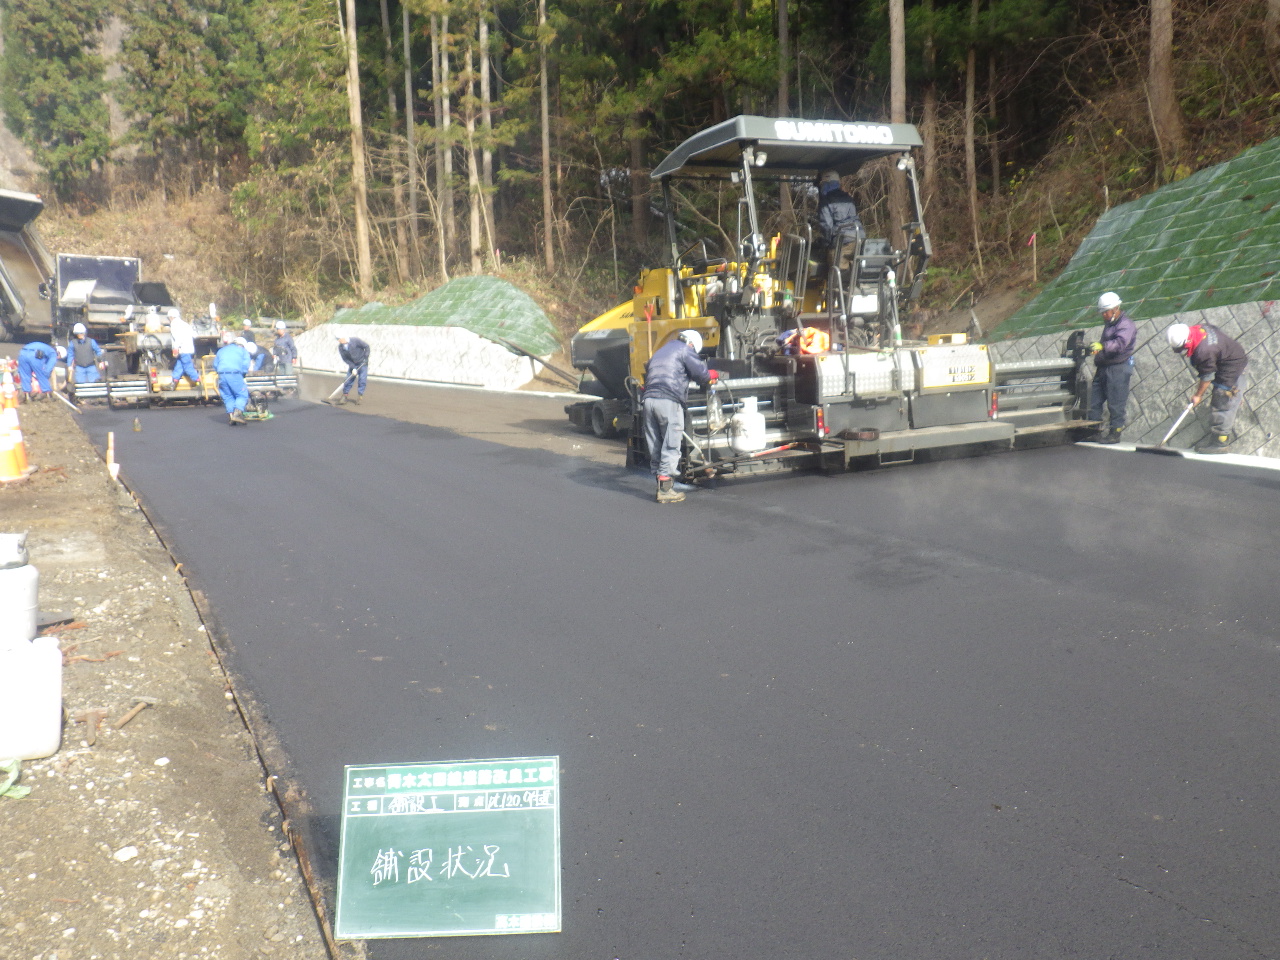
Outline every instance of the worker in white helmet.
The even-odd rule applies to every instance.
[[[88,336],[86,326],[82,323],[76,323],[72,328],[72,335],[67,344],[67,364],[72,384],[100,382],[100,371],[105,368],[103,348],[92,338]]]
[[[1205,323],[1194,325],[1178,323],[1170,326],[1166,332],[1168,342],[1174,351],[1186,357],[1199,376],[1199,381],[1190,398],[1190,404],[1198,405],[1212,388],[1212,394],[1209,432],[1194,448],[1199,452],[1209,454],[1228,453],[1231,441],[1231,429],[1248,384],[1247,373],[1248,359],[1242,345],[1213,324]]]
[[[174,360],[172,371],[172,384],[175,388],[184,375],[193,388],[199,387],[201,380],[194,363],[195,348],[194,331],[190,323],[182,317],[177,307],[171,307],[167,312],[167,320],[171,337],[171,349]]]
[[[299,362],[299,356],[295,342],[284,320],[277,320],[274,326],[275,337],[272,347],[272,353],[275,359],[275,370],[278,375],[293,375],[293,366]]]
[[[1099,339],[1092,344],[1095,372],[1090,395],[1089,420],[1103,421],[1103,409],[1105,404],[1110,424],[1101,423],[1095,438],[1096,442],[1111,444],[1119,442],[1126,420],[1126,413],[1134,364],[1133,358],[1137,337],[1136,325],[1121,308],[1122,301],[1115,292],[1106,292],[1099,298],[1097,308],[1105,320]]]
[[[657,350],[646,365],[645,384],[642,399],[644,430],[651,468],[657,482],[656,499],[658,503],[678,503],[685,499],[685,494],[674,488],[674,478],[678,469],[685,418],[685,406],[690,382],[696,382],[705,387],[714,382],[717,375],[699,355],[702,349],[702,337],[696,330],[685,330]]]

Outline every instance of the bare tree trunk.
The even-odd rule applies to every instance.
[[[407,209],[411,242],[410,261],[410,279],[417,274],[417,265],[421,257],[418,227],[418,197],[416,139],[416,116],[411,52],[409,10],[407,5],[402,5],[402,23],[405,99],[407,182],[408,186]]]
[[[404,182],[399,172],[393,169],[393,204],[396,220],[395,228],[397,273],[400,283],[407,282],[409,275],[408,238]],[[390,130],[394,131],[397,109],[395,93],[396,78],[388,0],[380,0],[380,9],[385,38],[384,53],[384,65],[386,73],[388,108],[388,125]],[[390,150],[390,154],[394,157],[396,151]]]
[[[492,63],[489,33],[489,1],[485,0],[481,3],[479,32],[481,123],[483,132],[481,155],[482,208],[488,240],[488,253],[495,266],[497,261],[496,236],[491,200],[493,193],[493,138],[491,73]]]
[[[977,278],[979,282],[984,280],[978,200],[975,137],[976,101],[976,36],[978,27],[980,0],[971,0],[970,24],[975,40],[971,41],[967,54],[965,81],[964,132],[965,146],[965,172],[975,256],[977,264]]]
[[[464,108],[469,208],[469,244],[471,274],[479,274],[482,269],[482,259],[481,214],[482,198],[475,138],[476,123],[474,55],[472,41],[468,38],[466,49],[466,66]]]
[[[1280,87],[1280,0],[1267,0],[1266,12],[1263,31],[1264,35],[1264,48],[1266,52],[1268,65],[1275,83]]]
[[[905,9],[904,0],[890,0],[889,4],[891,65],[890,70],[890,123],[906,123],[906,64]],[[907,185],[904,172],[894,169],[890,175],[890,240],[895,249],[904,249],[906,241],[902,228],[908,217]]]
[[[936,72],[937,51],[934,36],[933,13],[933,0],[922,0],[927,22],[923,48],[924,74],[921,131],[923,146],[923,160],[922,205],[928,210],[937,188],[938,136],[938,102]]]
[[[632,221],[632,238],[637,250],[643,250],[648,241],[649,215],[649,179],[645,171],[645,142],[642,132],[642,117],[638,114],[635,118],[637,128],[630,138],[630,170]]]
[[[989,126],[988,137],[989,158],[992,182],[991,187],[991,197],[996,198],[1000,197],[1002,172],[997,109],[997,67],[994,53],[989,53],[988,58],[988,82],[987,117]]]
[[[1164,180],[1171,179],[1184,151],[1184,134],[1180,109],[1176,96],[1172,66],[1173,46],[1173,17],[1172,0],[1151,0],[1151,29],[1148,86],[1148,96],[1153,126],[1159,149],[1161,175]]]
[[[446,245],[451,255],[455,254],[457,249],[457,229],[453,187],[453,172],[454,150],[452,139],[452,82],[449,51],[451,45],[450,16],[446,10],[441,19],[440,55],[442,112],[440,116],[440,130],[443,146],[443,190],[439,199],[444,225]]]
[[[441,207],[446,185],[445,158],[447,147],[442,137],[444,107],[443,86],[441,78],[440,39],[440,17],[434,13],[430,19],[432,70],[432,96],[435,131],[434,162],[436,187],[433,205],[436,223],[437,238],[440,249],[442,275],[446,275],[444,268],[448,255],[449,246],[446,233],[445,220]]]
[[[538,30],[540,78],[542,187],[543,209],[543,234],[546,270],[554,274],[555,267],[551,173],[548,56],[546,0],[538,0]]]
[[[790,48],[788,0],[777,0],[779,65],[778,86],[778,116],[785,117],[790,116],[789,74],[790,70]],[[791,194],[788,183],[781,184],[780,201],[782,219],[785,224],[789,224],[794,220]]]
[[[355,220],[359,282],[359,296],[366,302],[372,299],[373,280],[367,195],[365,146],[363,130],[358,67],[357,34],[355,18],[355,0],[345,0],[346,18],[347,80],[352,149],[352,170],[355,206]]]

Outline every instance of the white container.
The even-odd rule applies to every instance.
[[[50,756],[58,750],[61,738],[62,716],[62,654],[56,638],[41,637],[6,649],[0,649],[0,676],[3,680],[3,689],[0,693],[0,759],[32,760]]]
[[[764,415],[758,411],[757,398],[753,396],[746,396],[742,402],[742,409],[733,415],[730,421],[730,436],[732,449],[739,454],[753,453],[766,448],[766,425]]]
[[[25,534],[2,534],[0,538],[0,650],[31,641],[37,633],[38,585],[39,576],[37,569],[28,563]]]

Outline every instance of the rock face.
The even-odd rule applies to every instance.
[[[1138,341],[1124,441],[1140,444],[1157,444],[1185,407],[1198,377],[1184,358],[1169,349],[1164,332],[1173,323],[1195,324],[1213,323],[1241,343],[1249,357],[1249,385],[1234,427],[1237,437],[1232,449],[1235,453],[1280,457],[1280,372],[1276,358],[1280,357],[1280,301],[1270,301],[1186,312],[1137,322]],[[1069,331],[990,344],[990,352],[995,362],[1049,357],[1061,354]],[[1170,441],[1170,447],[1189,447],[1199,440],[1208,429],[1209,403],[1204,401]],[[1098,337],[1101,325],[1088,329],[1086,342]],[[1092,373],[1091,362],[1085,368]]]
[[[362,339],[371,346],[370,371],[371,376],[512,390],[520,387],[535,377],[537,364],[532,360],[460,327],[327,323],[295,337],[304,368],[343,373],[347,370],[338,353],[337,332]]]

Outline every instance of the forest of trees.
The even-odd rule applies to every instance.
[[[983,284],[1037,230],[1045,242],[1076,240],[1103,208],[1280,133],[1280,0],[178,0],[0,0],[4,41],[0,101],[11,129],[30,147],[55,201],[85,212],[128,196],[222,194],[251,255],[236,265],[244,307],[291,315],[346,298],[389,298],[515,262],[571,284],[624,289],[638,266],[658,259],[648,172],[672,146],[700,128],[741,113],[839,119],[903,119],[921,126],[926,203],[945,296]],[[883,223],[888,212],[870,204],[865,216]]]

